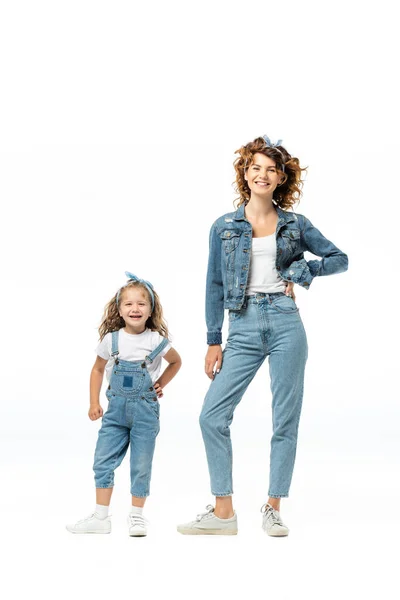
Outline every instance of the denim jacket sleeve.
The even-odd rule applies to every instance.
[[[329,275],[346,271],[348,268],[348,256],[338,248],[330,241],[305,217],[301,215],[302,222],[301,227],[301,233],[304,249],[309,251],[314,255],[322,257],[322,260],[311,260],[306,262],[312,277]]]
[[[221,240],[217,232],[215,222],[211,228],[209,238],[209,253],[206,283],[206,305],[205,310],[206,314],[207,334],[207,344],[222,344],[222,333],[221,333],[224,317],[224,292],[221,265]]]

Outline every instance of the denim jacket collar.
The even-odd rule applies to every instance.
[[[276,206],[276,208],[278,215],[278,219],[277,230],[283,225],[291,221],[297,220],[293,213],[288,212],[281,209],[280,207]],[[245,216],[244,213],[246,204],[247,203],[243,202],[236,211],[233,216],[234,220],[245,220]]]

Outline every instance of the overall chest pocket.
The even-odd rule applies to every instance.
[[[141,371],[124,369],[115,365],[112,372],[110,382],[111,390],[117,393],[127,394],[138,393],[143,387],[145,379],[146,373]]]
[[[221,233],[222,244],[226,254],[230,253],[236,249],[239,243],[241,232],[234,230],[226,230]]]

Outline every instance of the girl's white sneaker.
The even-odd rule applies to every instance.
[[[79,533],[108,534],[111,532],[111,521],[108,517],[104,519],[98,518],[97,514],[93,513],[86,518],[77,522],[73,524],[66,525],[66,529],[72,533]]]
[[[130,513],[128,516],[129,536],[136,537],[142,537],[147,535],[147,528],[148,522],[141,514]]]
[[[263,517],[262,528],[268,535],[278,537],[282,536],[286,536],[289,534],[289,530],[280,517],[280,513],[276,510],[268,503],[265,503],[261,508],[261,512],[263,513]]]

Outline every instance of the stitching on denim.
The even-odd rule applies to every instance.
[[[284,314],[288,315],[293,314],[297,314],[299,313],[299,309],[298,306],[296,310],[288,311],[284,311],[282,310],[278,307],[273,304],[275,303],[272,303],[272,307],[276,310],[281,314]]]
[[[268,492],[268,496],[272,498],[287,498],[289,494],[288,493],[286,494],[276,495],[269,493]]]

